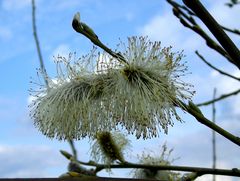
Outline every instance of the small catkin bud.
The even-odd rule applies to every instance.
[[[118,160],[122,162],[124,162],[124,159],[120,149],[117,145],[113,138],[112,137],[110,132],[102,132],[97,134],[97,140],[100,146],[103,153],[104,154],[111,160],[113,161]]]
[[[95,162],[102,162],[105,164],[109,165],[115,161],[119,161],[124,164],[125,160],[123,155],[126,148],[130,146],[130,142],[126,137],[126,136],[119,132],[112,132],[114,133],[106,132],[98,132],[96,136],[96,138],[91,146],[91,156]]]

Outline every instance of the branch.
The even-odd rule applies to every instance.
[[[217,169],[198,167],[179,166],[167,165],[156,165],[142,164],[138,164],[127,162],[123,162],[120,164],[99,164],[93,161],[85,162],[77,160],[73,160],[80,165],[91,166],[96,167],[94,174],[104,169],[123,169],[127,168],[144,169],[164,170],[178,171],[189,172],[194,172],[183,178],[185,181],[189,180],[185,178],[193,178],[207,174],[225,175],[228,176],[235,176],[240,177],[240,170],[236,168],[230,169],[232,170],[222,169]],[[65,151],[61,150],[62,155],[69,160],[72,160],[73,156],[69,153]]]
[[[127,162],[122,164],[116,164],[110,165],[100,164],[93,162],[88,162],[76,161],[80,164],[86,165],[88,166],[92,166],[96,167],[98,171],[100,171],[104,169],[109,169],[109,168],[113,169],[128,168],[147,169],[164,170],[180,171],[189,172],[195,172],[200,176],[206,174],[213,174],[220,175],[235,176],[240,177],[240,170],[236,168],[230,170],[224,169],[217,169],[198,167],[189,167],[185,166],[161,165],[151,165],[139,164],[131,163]]]
[[[225,130],[211,121],[204,117],[204,116],[200,110],[195,104],[191,102],[187,105],[184,103],[182,101],[180,107],[196,118],[198,121],[199,122],[210,128],[218,133],[223,136],[230,141],[240,146],[240,138],[236,136],[235,136],[229,132]]]
[[[238,94],[239,92],[240,94],[240,89],[239,89],[235,91],[227,94],[224,94],[217,98],[212,100],[197,104],[195,105],[199,107],[201,106],[205,106],[213,103],[221,100],[231,96],[234,95]]]
[[[40,67],[41,72],[43,76],[43,78],[47,87],[48,88],[49,88],[48,77],[44,64],[44,62],[42,56],[39,42],[37,34],[36,22],[35,13],[35,9],[36,9],[35,5],[35,1],[33,0],[32,1],[32,23],[33,33],[37,49],[38,57],[39,57]]]
[[[228,53],[232,59],[234,64],[240,69],[240,51],[228,36],[223,30],[219,24],[216,21],[205,8],[201,3],[199,0],[183,0],[183,1],[187,7],[188,7],[197,15],[208,28],[219,42],[222,46]]]
[[[215,67],[207,61],[206,60],[198,51],[195,51],[195,52],[199,58],[207,64],[207,65],[221,74],[222,74],[229,77],[234,79],[240,81],[240,78],[238,78],[221,70]]]

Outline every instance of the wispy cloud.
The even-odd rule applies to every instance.
[[[0,171],[0,178],[11,177],[21,177],[25,178],[32,177],[49,177],[58,175],[62,174],[59,172],[62,171],[67,162],[65,162],[56,150],[54,150],[47,146],[30,146],[22,145],[14,146],[0,145],[0,160],[1,164]],[[54,172],[54,168],[56,169]]]
[[[163,46],[170,46],[170,45],[179,50],[187,49],[194,50],[201,45],[201,41],[198,41],[200,40],[195,38],[197,37],[195,34],[189,33],[190,31],[183,27],[176,17],[174,16],[170,10],[166,11],[165,10],[165,13],[159,14],[150,19],[148,23],[144,25],[142,29],[140,30],[140,34],[142,34],[146,36],[149,36],[151,39],[161,41],[163,44]]]

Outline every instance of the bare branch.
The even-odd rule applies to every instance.
[[[39,59],[41,72],[43,76],[43,78],[47,87],[49,87],[48,78],[48,76],[45,68],[43,59],[38,38],[36,25],[35,10],[36,9],[35,5],[35,1],[33,0],[32,1],[32,23],[33,33],[37,49],[37,51]]]
[[[195,51],[195,52],[200,59],[207,64],[207,65],[221,74],[227,76],[236,80],[240,81],[240,78],[238,78],[221,70],[217,68],[211,64],[207,61],[206,60],[198,51]]]
[[[179,166],[169,165],[154,165],[138,164],[126,162],[122,164],[116,164],[110,165],[100,164],[93,162],[88,162],[76,161],[80,164],[91,166],[95,166],[96,167],[98,171],[100,171],[104,169],[109,169],[109,168],[113,169],[118,168],[131,168],[146,169],[165,170],[179,171],[190,172],[196,172],[198,176],[204,175],[207,174],[213,174],[220,175],[235,176],[240,177],[240,170],[236,168],[230,170],[224,169],[217,169],[198,167]]]
[[[233,176],[240,177],[240,170],[236,168],[230,169],[232,170],[222,169],[218,169],[199,167],[177,166],[173,165],[158,165],[142,164],[138,164],[127,162],[123,162],[120,164],[99,164],[93,161],[85,162],[77,160],[74,161],[80,165],[92,166],[96,168],[94,173],[96,173],[104,169],[117,169],[124,168],[122,169],[130,168],[145,169],[164,170],[178,171],[189,172],[194,172],[189,174],[189,176],[185,177],[183,177],[183,180],[189,180],[186,178],[196,178],[203,175],[208,174],[224,175],[229,176]],[[72,160],[73,156],[65,151],[61,150],[61,152],[68,160]]]
[[[235,91],[227,94],[224,94],[217,98],[212,100],[197,104],[195,105],[199,107],[202,106],[206,106],[213,103],[214,102],[216,102],[224,99],[233,95],[235,95],[239,93],[240,93],[240,89],[239,89]]]

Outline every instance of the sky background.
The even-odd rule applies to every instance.
[[[202,62],[193,52],[197,49],[209,61],[218,67],[240,78],[240,71],[213,51],[207,48],[203,40],[181,25],[172,13],[170,5],[164,0],[134,0],[130,1],[124,0],[115,1],[107,0],[71,0],[67,1],[61,0],[36,0],[36,13],[38,33],[42,52],[47,71],[52,78],[56,75],[53,57],[59,55],[66,56],[71,52],[76,52],[79,57],[90,51],[93,45],[89,40],[74,31],[71,26],[72,17],[78,10],[81,14],[81,20],[91,26],[103,42],[114,49],[119,40],[126,42],[129,36],[147,36],[152,40],[162,41],[162,46],[173,46],[174,51],[184,50],[185,58],[192,74],[186,75],[184,79],[195,86],[196,94],[192,100],[197,103],[211,99],[213,94],[213,88],[217,87],[217,95],[230,92],[239,89],[239,82],[220,75]],[[36,68],[40,67],[32,32],[31,11],[31,0],[0,0],[0,121],[0,177],[56,177],[67,171],[66,169],[68,162],[58,151],[62,149],[71,151],[67,143],[49,139],[44,136],[34,127],[33,122],[29,117],[29,99],[30,77],[37,80]],[[129,160],[136,161],[136,153],[140,154],[145,148],[159,152],[162,144],[167,141],[168,148],[174,148],[173,158],[181,157],[173,163],[178,165],[208,167],[212,167],[211,130],[197,122],[192,116],[178,111],[185,123],[175,123],[174,127],[169,128],[168,136],[161,133],[159,138],[144,141],[131,138],[133,147]],[[216,120],[218,124],[235,135],[240,136],[240,125],[239,121],[240,115],[240,95],[216,103]],[[224,168],[229,169],[240,166],[240,152],[239,147],[217,134],[217,168]],[[230,9],[223,4],[228,0],[220,0],[216,1],[204,0],[203,3],[207,8],[220,23],[233,28],[240,28],[240,23],[237,19],[240,11],[240,5]],[[86,139],[76,142],[80,161],[89,161],[89,143]],[[200,108],[206,117],[211,119],[211,106]],[[129,176],[129,171],[122,171],[116,170],[112,176],[121,176],[125,177]],[[229,34],[236,44],[240,47],[240,37]],[[231,177],[218,177],[219,180],[233,181],[238,179]],[[207,175],[198,179],[199,181],[206,180],[211,180],[211,176]],[[109,176],[103,172],[98,175]]]

